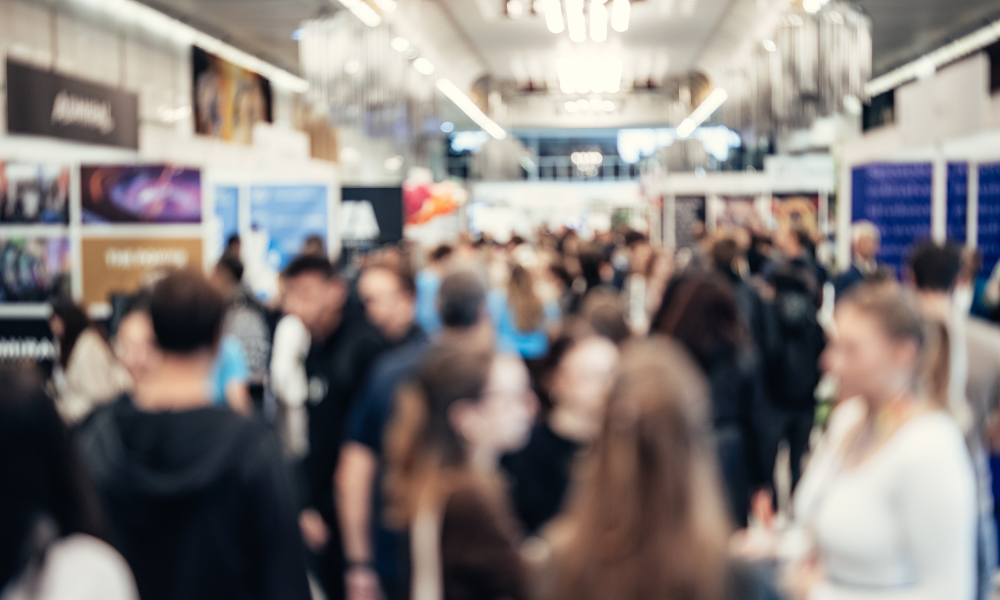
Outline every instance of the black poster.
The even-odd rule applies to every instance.
[[[403,240],[403,195],[401,187],[343,187],[342,193],[341,218],[342,222],[340,226],[342,241],[345,247],[379,246],[398,243]],[[372,213],[377,224],[377,230],[369,220]]]
[[[47,319],[41,318],[0,317],[0,365],[7,363],[33,362],[50,366],[57,357],[52,335]]]
[[[676,248],[691,248],[696,245],[700,235],[705,232],[706,210],[706,198],[702,196],[678,196],[675,200],[675,238]]]
[[[138,96],[134,94],[33,68],[7,59],[7,120],[9,133],[41,135],[134,149],[138,149]]]

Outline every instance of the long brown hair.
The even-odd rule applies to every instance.
[[[544,320],[544,307],[534,288],[534,277],[522,266],[516,263],[511,270],[507,288],[507,300],[517,329],[522,332],[530,332],[539,328]]]
[[[679,276],[670,282],[665,291],[661,305],[652,321],[651,331],[672,337],[686,347],[704,367],[708,365],[720,353],[734,353],[743,345],[748,337],[732,286],[719,275],[698,273]]]
[[[919,357],[913,379],[913,391],[924,395],[942,409],[949,407],[949,388],[951,364],[950,339],[946,325],[937,319],[924,318],[915,297],[894,287],[875,284],[861,284],[838,302],[837,309],[848,306],[873,318],[887,337],[895,342],[910,341],[917,346]]]
[[[716,600],[723,592],[726,567],[726,545],[730,530],[718,482],[708,420],[708,386],[687,354],[675,343],[660,337],[633,343],[625,351],[601,435],[583,467],[581,479],[567,516],[556,527],[556,600]],[[566,532],[561,540],[558,531]]]
[[[493,352],[485,348],[470,348],[468,344],[446,344],[434,348],[425,360],[415,380],[401,389],[398,395],[396,411],[388,429],[386,442],[387,470],[385,479],[386,515],[392,525],[403,528],[410,523],[416,512],[418,502],[429,485],[440,499],[446,493],[450,482],[464,473],[468,458],[465,446],[449,420],[449,410],[458,400],[480,401],[494,360]]]

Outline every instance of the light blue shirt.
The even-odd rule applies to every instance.
[[[211,372],[209,382],[212,398],[215,405],[226,405],[225,389],[229,384],[234,382],[247,384],[250,379],[250,371],[246,354],[241,344],[237,338],[231,335],[224,335],[221,341],[216,359]]]
[[[428,336],[433,336],[442,329],[442,323],[439,312],[438,301],[438,296],[441,283],[441,278],[435,273],[424,268],[416,274],[415,281],[416,288],[415,315],[416,322]]]
[[[488,306],[497,336],[497,351],[519,354],[526,359],[535,359],[543,357],[547,354],[549,345],[547,327],[560,319],[560,311],[556,302],[548,302],[544,303],[545,320],[541,326],[529,332],[523,332],[518,329],[507,302],[507,295],[501,291],[492,291],[488,299]]]

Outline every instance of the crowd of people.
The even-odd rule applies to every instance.
[[[238,243],[233,243],[208,275],[182,270],[161,272],[102,325],[69,300],[55,301],[49,323],[60,348],[51,377],[21,363],[0,368],[0,600],[291,598],[341,600],[841,600],[982,600],[990,597],[998,550],[990,451],[1000,447],[1000,327],[969,312],[990,299],[974,254],[950,244],[917,243],[901,276],[877,263],[879,234],[871,223],[857,223],[850,267],[834,277],[817,258],[816,240],[804,229],[786,228],[774,234],[731,229],[703,236],[697,247],[667,253],[636,231],[611,232],[587,241],[570,230],[499,242],[465,239],[424,252],[407,246],[375,249],[361,256],[351,278],[313,242],[282,271],[277,301],[264,305],[244,284]]]

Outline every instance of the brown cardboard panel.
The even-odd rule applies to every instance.
[[[155,271],[176,268],[202,269],[203,242],[201,238],[84,238],[81,242],[83,301],[86,305],[107,302],[111,293],[133,293],[146,283]]]

